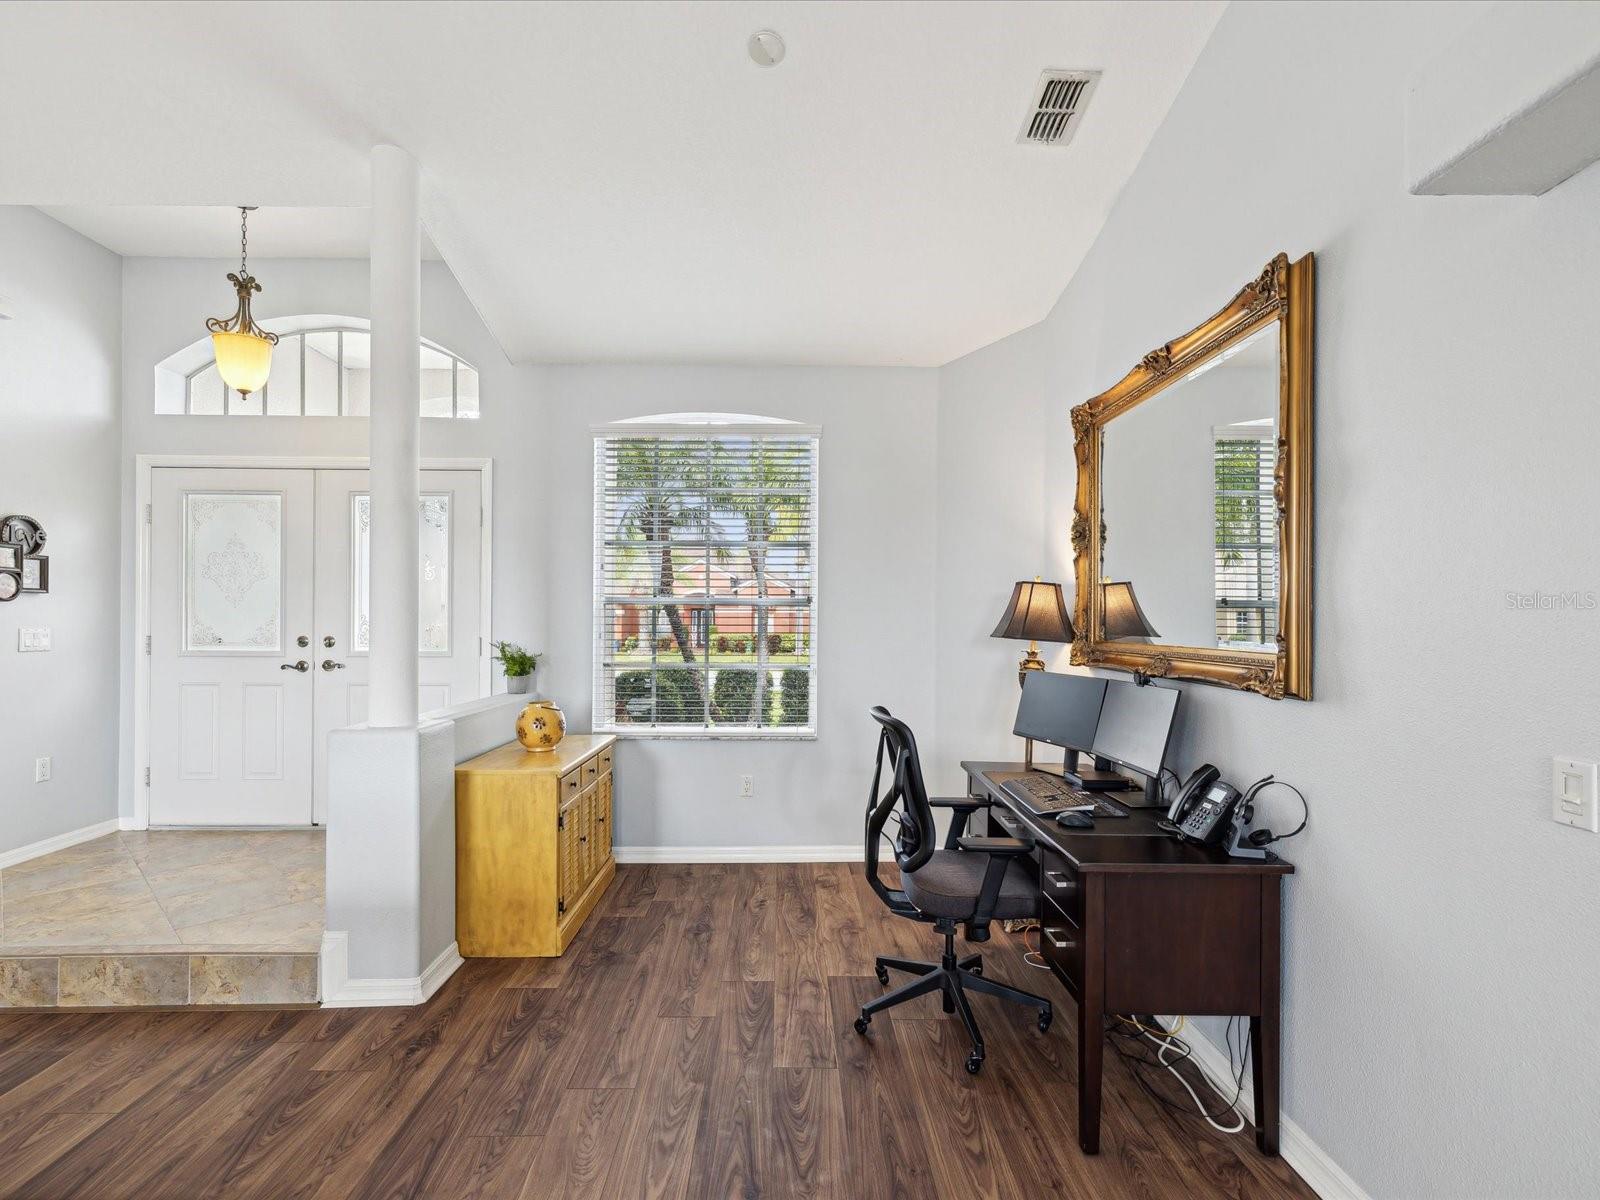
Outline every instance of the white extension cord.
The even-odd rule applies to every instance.
[[[1218,1097],[1226,1102],[1230,1110],[1235,1112],[1237,1123],[1231,1127],[1225,1126],[1213,1119],[1190,1084],[1176,1069],[1176,1064],[1165,1061],[1165,1053],[1171,1046],[1171,1040],[1158,1037],[1147,1030],[1143,1030],[1143,1036],[1158,1046],[1158,1062],[1176,1078],[1191,1097],[1200,1113],[1211,1126],[1221,1132],[1230,1134],[1242,1131],[1245,1126],[1244,1116],[1236,1110],[1237,1097],[1228,1098],[1210,1077],[1202,1071],[1202,1075]]]

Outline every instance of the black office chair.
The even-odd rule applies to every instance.
[[[981,954],[957,960],[954,943],[957,926],[965,924],[965,940],[978,944],[988,940],[990,921],[1037,916],[1040,892],[1024,858],[1034,843],[1020,839],[964,836],[967,819],[986,802],[976,798],[930,799],[927,795],[914,736],[908,726],[880,706],[870,712],[882,727],[866,820],[866,872],[869,885],[893,914],[932,924],[945,938],[943,957],[938,963],[878,956],[876,978],[887,986],[890,969],[911,973],[916,978],[862,1006],[854,1029],[865,1036],[873,1014],[939,989],[945,1012],[958,1012],[973,1045],[965,1069],[976,1075],[985,1059],[984,1042],[965,993],[970,990],[1038,1008],[1039,1031],[1047,1031],[1054,1017],[1050,1000],[983,977]],[[891,818],[899,824],[891,839],[904,891],[887,888],[878,873],[880,835]],[[944,848],[936,848],[935,806],[955,810]],[[887,790],[879,795],[886,755],[891,776]]]

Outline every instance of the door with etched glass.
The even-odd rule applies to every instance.
[[[313,765],[308,751],[313,719],[313,477],[305,470],[164,468],[153,470],[150,555],[150,820],[155,825],[305,825],[312,817]]]
[[[473,471],[424,470],[420,472],[419,529],[419,714],[484,695],[481,530],[481,473]],[[370,511],[367,471],[329,469],[316,471],[316,594],[314,628],[316,821],[326,820],[326,760],[328,733],[367,720],[369,615]]]

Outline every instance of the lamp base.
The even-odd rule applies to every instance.
[[[1018,669],[1018,677],[1019,687],[1024,684],[1028,672],[1036,670],[1041,671],[1046,670],[1046,664],[1038,652],[1038,642],[1030,642],[1029,648],[1021,658]]]

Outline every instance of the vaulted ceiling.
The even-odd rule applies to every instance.
[[[48,4],[0,7],[0,203],[37,204],[123,254],[231,254],[231,204],[259,204],[251,239],[263,254],[361,256],[365,213],[338,212],[368,205],[368,148],[389,141],[409,149],[423,165],[427,232],[512,360],[939,365],[1042,318],[1076,269],[1210,34],[1222,3],[433,3]],[[1090,67],[1105,72],[1074,141],[1064,148],[1017,143],[1041,70]],[[749,34],[769,27],[783,35],[788,55],[778,67],[758,68],[745,51]]]

